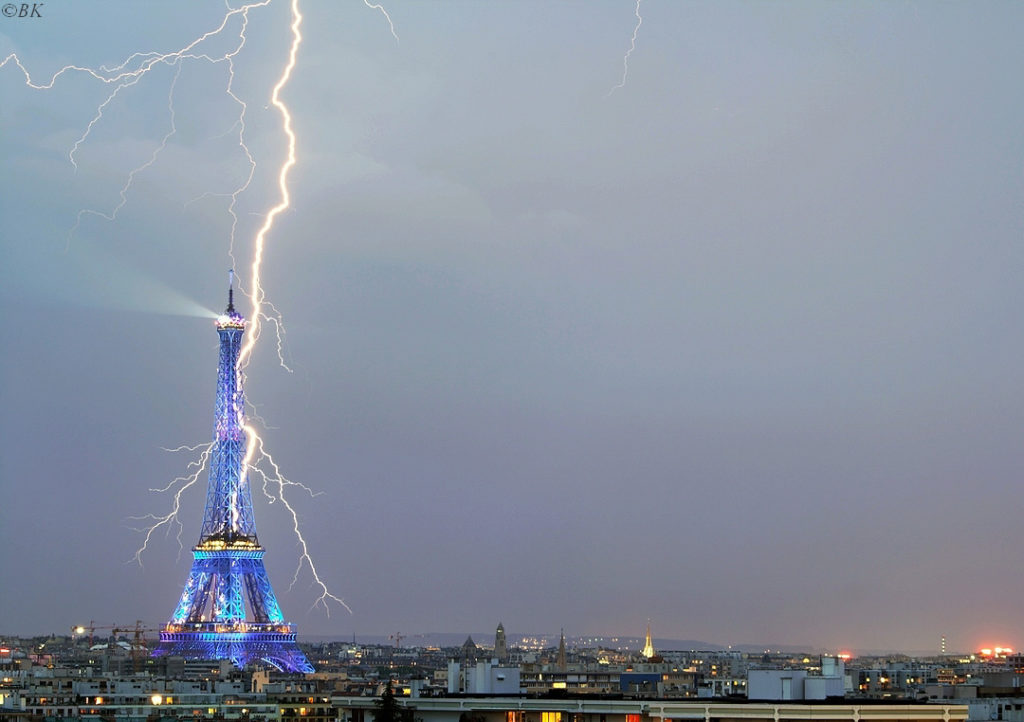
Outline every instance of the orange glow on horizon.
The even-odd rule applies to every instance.
[[[979,656],[997,658],[1003,658],[1010,654],[1014,654],[1014,648],[1007,646],[993,646],[991,647],[987,647],[981,648],[978,652]]]

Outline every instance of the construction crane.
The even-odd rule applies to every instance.
[[[389,636],[389,639],[395,640],[395,647],[397,648],[401,646],[401,640],[406,637],[397,631],[396,633]]]
[[[149,627],[141,620],[136,620],[133,626],[122,624],[98,624],[92,619],[87,625],[76,625],[71,627],[71,633],[72,637],[84,635],[88,631],[90,649],[94,644],[94,635],[97,630],[110,630],[110,636],[116,637],[123,635],[132,634],[132,639],[130,651],[134,671],[140,671],[140,657],[145,653],[148,657],[148,652],[145,642],[145,633],[162,631],[162,627]]]
[[[145,633],[162,631],[163,627],[147,627],[142,620],[136,620],[134,627],[116,627],[112,629],[112,635],[116,638],[119,634],[132,632],[133,638],[130,649],[133,672],[139,672],[141,667],[140,656],[144,653],[148,658],[148,650],[145,643]]]
[[[71,637],[84,635],[87,631],[89,635],[89,646],[92,647],[94,643],[94,635],[96,630],[116,630],[119,625],[113,624],[109,625],[97,624],[94,620],[90,620],[88,625],[76,625],[71,627]]]

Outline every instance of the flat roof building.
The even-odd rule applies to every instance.
[[[414,709],[414,718],[423,722],[456,722],[470,720],[477,722],[674,722],[678,720],[702,720],[706,722],[810,722],[965,722],[968,718],[968,706],[961,704],[877,703],[870,701],[846,701],[815,703],[734,702],[606,699],[598,698],[551,698],[479,696],[400,698],[397,702],[404,707]],[[371,697],[332,697],[332,704],[337,711],[338,722],[370,722],[375,705]]]

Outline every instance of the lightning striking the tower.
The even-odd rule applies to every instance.
[[[87,215],[114,222],[128,202],[138,175],[153,168],[177,132],[175,95],[184,62],[188,61],[226,68],[225,94],[238,108],[232,127],[224,135],[233,135],[249,169],[244,178],[227,192],[209,192],[202,195],[227,198],[226,211],[230,219],[227,253],[234,267],[239,226],[238,203],[243,194],[251,187],[257,172],[257,161],[246,140],[248,104],[235,90],[235,64],[246,45],[251,12],[270,6],[275,0],[258,0],[233,7],[228,3],[218,23],[174,51],[136,51],[116,65],[85,66],[70,64],[57,70],[45,80],[37,80],[14,51],[0,61],[0,71],[8,65],[19,69],[29,89],[51,92],[63,77],[77,73],[112,88],[96,107],[94,113],[67,153],[68,162],[78,172],[79,153],[122,94],[162,67],[174,68],[167,95],[168,128],[145,161],[128,171],[117,193],[117,201],[106,209],[82,208],[77,214],[66,238],[69,245]],[[263,214],[263,220],[252,241],[249,275],[242,289],[250,306],[249,319],[237,357],[236,371],[241,381],[266,323],[272,326],[276,336],[276,352],[281,366],[290,372],[283,353],[283,325],[281,315],[266,297],[262,277],[265,244],[277,220],[291,205],[289,175],[297,162],[297,140],[291,112],[281,95],[293,75],[302,38],[299,0],[288,0],[290,40],[287,59],[270,92],[270,105],[280,114],[282,131],[287,141],[286,155],[277,173],[278,201]],[[243,425],[246,442],[240,477],[246,480],[250,474],[262,480],[262,489],[270,504],[280,502],[290,519],[300,552],[292,582],[293,587],[306,567],[319,594],[312,606],[322,606],[329,616],[331,601],[350,609],[340,596],[333,594],[316,567],[300,525],[298,513],[287,497],[287,488],[295,487],[314,496],[310,487],[286,478],[252,422]],[[199,453],[187,466],[185,474],[151,491],[171,494],[171,506],[167,514],[148,514],[134,518],[144,539],[132,558],[140,564],[156,532],[174,533],[182,550],[182,526],[178,516],[184,492],[194,486],[210,463],[216,442],[167,450]],[[391,17],[382,5],[364,0],[365,6],[382,14],[394,39],[399,40]],[[218,53],[206,46],[229,37],[231,47]]]

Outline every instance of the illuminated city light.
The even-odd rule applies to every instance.
[[[983,657],[998,658],[1004,658],[1009,655],[1014,654],[1014,649],[1008,646],[994,646],[980,649],[978,655]]]

